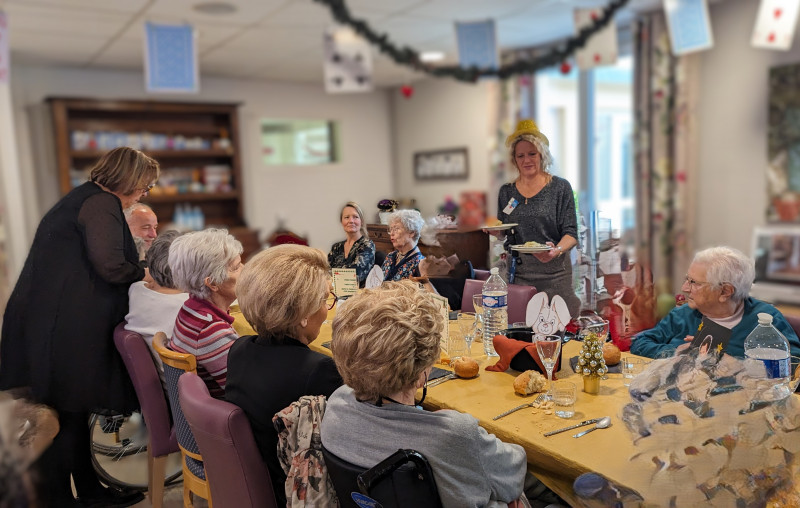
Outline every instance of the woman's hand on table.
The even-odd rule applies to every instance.
[[[543,263],[547,263],[560,256],[562,252],[561,250],[557,249],[554,243],[547,241],[546,245],[552,248],[542,252],[532,253],[539,261]]]

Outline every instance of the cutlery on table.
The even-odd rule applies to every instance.
[[[600,429],[608,428],[611,424],[611,418],[607,416],[602,418],[596,423],[594,427],[574,435],[573,436],[574,438],[578,438],[595,430]]]
[[[559,433],[571,430],[587,425],[595,424],[602,420],[602,418],[594,418],[587,420],[583,421],[574,425],[554,430],[543,434],[544,437],[548,437]]]
[[[540,403],[544,400],[546,393],[541,393],[534,401],[527,403],[521,405],[511,409],[494,417],[493,416],[493,420],[497,420],[524,408],[531,407],[535,404]]]
[[[428,382],[427,385],[428,388],[436,386],[442,383],[456,378],[457,376],[453,373],[451,373],[433,380]]]

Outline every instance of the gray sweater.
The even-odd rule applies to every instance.
[[[475,417],[452,410],[424,411],[410,406],[388,403],[381,407],[356,401],[352,388],[345,385],[336,390],[329,399],[321,427],[322,444],[331,452],[342,459],[365,468],[371,467],[401,448],[413,449],[423,454],[431,465],[444,508],[491,507],[503,507],[522,495],[526,470],[526,454],[521,446],[502,442],[479,426]]]

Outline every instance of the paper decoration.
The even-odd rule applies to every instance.
[[[449,337],[449,307],[447,298],[431,293],[427,294],[433,299],[438,311],[443,318],[444,324],[440,338],[440,348],[444,351],[448,351]]]
[[[583,48],[576,50],[575,57],[578,67],[584,70],[602,66],[612,65],[616,63],[618,54],[617,31],[616,22],[612,19],[606,26],[591,37]],[[601,9],[575,9],[574,13],[575,29],[576,34],[586,27],[592,26],[602,14]]]
[[[384,279],[384,274],[380,265],[375,265],[370,271],[367,277],[365,284],[365,289],[370,289],[378,287],[383,283]]]
[[[373,71],[372,56],[369,44],[359,37],[350,28],[333,28],[328,30],[324,36],[324,70],[325,88],[328,93],[338,93],[367,92],[373,89],[372,75]]]
[[[499,60],[497,47],[495,23],[493,19],[479,22],[456,23],[456,32],[460,67],[497,68]]]
[[[146,88],[148,92],[186,92],[195,93],[199,91],[199,83],[195,32],[193,27],[189,25],[169,25],[146,23],[145,52],[145,74]]]
[[[4,12],[0,11],[0,83],[9,83],[10,62],[10,58],[8,24],[7,16]]]
[[[800,0],[762,0],[759,9],[751,43],[755,47],[785,51],[791,48],[796,28],[798,13],[800,9]]]
[[[333,291],[336,296],[340,298],[348,297],[354,295],[357,291],[359,286],[356,271],[355,269],[341,268],[333,268],[332,273]]]
[[[571,317],[565,301],[560,295],[554,295],[551,303],[546,292],[537,292],[529,302],[526,308],[526,325],[531,327],[533,332],[536,337],[542,337],[555,334],[560,331],[564,331],[566,326],[570,322]]]
[[[673,54],[678,55],[709,49],[713,46],[713,39],[708,11],[707,0],[664,0],[664,7],[668,25]]]

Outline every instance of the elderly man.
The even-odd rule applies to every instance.
[[[656,359],[663,352],[672,352],[687,348],[704,316],[732,331],[731,336],[724,353],[738,357],[744,357],[744,342],[749,333],[758,325],[757,314],[763,312],[773,316],[773,324],[789,341],[792,356],[800,356],[800,340],[782,314],[773,306],[748,296],[754,277],[754,265],[752,260],[736,249],[725,247],[715,247],[698,252],[691,263],[681,289],[686,294],[687,304],[674,309],[652,329],[642,332],[632,342],[631,353]]]
[[[123,211],[130,230],[134,238],[139,254],[140,259],[144,259],[146,251],[148,250],[157,236],[157,232],[158,222],[157,217],[153,211],[148,205],[141,203],[137,203]]]

